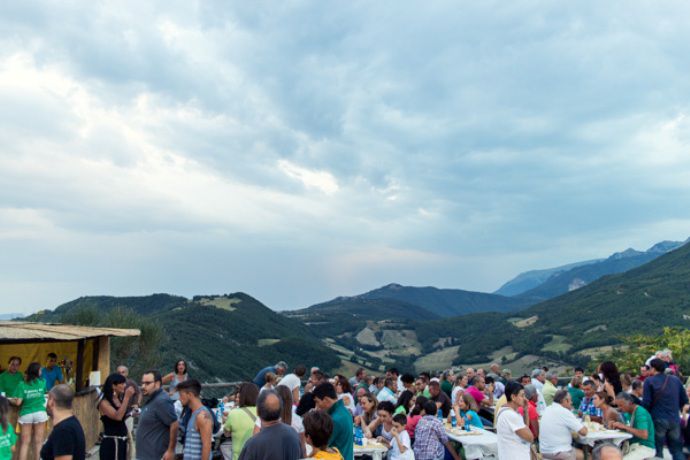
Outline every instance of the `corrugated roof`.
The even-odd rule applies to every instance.
[[[0,321],[0,342],[6,342],[16,340],[48,340],[65,341],[82,339],[103,336],[126,337],[133,337],[141,335],[139,329],[125,329],[94,327],[79,326],[63,324],[38,323],[7,321]]]

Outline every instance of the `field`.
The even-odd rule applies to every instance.
[[[459,346],[453,346],[428,354],[417,359],[414,364],[415,368],[418,372],[426,370],[442,370],[451,367],[453,360],[457,357]]]

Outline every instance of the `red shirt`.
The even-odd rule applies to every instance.
[[[537,404],[530,400],[528,402],[528,416],[530,421],[536,420],[540,419],[538,414],[536,405]],[[530,429],[535,439],[538,438],[538,433],[534,429],[530,422]],[[524,412],[522,407],[518,408],[519,413],[524,416]]]

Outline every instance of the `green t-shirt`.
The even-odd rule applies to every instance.
[[[572,403],[572,407],[576,409],[580,407],[581,402],[585,395],[583,390],[573,387],[568,387],[568,391],[571,397]]]
[[[232,433],[233,447],[233,460],[238,460],[240,453],[246,442],[252,437],[256,418],[256,407],[244,407],[231,410],[226,421],[224,426],[225,430]],[[247,412],[248,410],[254,417],[253,419]]]
[[[445,380],[441,383],[441,389],[446,395],[450,397],[452,392],[453,386],[449,381]]]
[[[14,429],[12,425],[8,424],[7,430],[3,430],[2,426],[0,426],[0,460],[11,460],[12,456],[12,452],[11,449],[16,443],[17,438]]]
[[[23,399],[19,415],[21,416],[42,411],[46,411],[45,403],[46,383],[44,379],[39,378],[29,383],[24,381],[20,382],[15,393],[15,397]]]
[[[8,370],[0,374],[0,392],[4,392],[6,395],[6,397],[13,397],[16,391],[17,386],[24,380],[22,372],[18,372],[11,374]]]
[[[406,413],[404,406],[400,405],[395,410],[393,415],[401,414],[406,415],[407,415],[407,411]]]
[[[639,443],[644,446],[654,449],[655,447],[655,436],[654,425],[651,416],[647,410],[638,405],[634,412],[632,421],[633,423],[632,428],[636,429],[647,430],[648,436],[646,440],[636,437],[632,437],[631,443]]]

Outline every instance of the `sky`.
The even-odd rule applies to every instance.
[[[390,283],[492,291],[522,271],[606,256],[629,247],[643,250],[661,240],[685,240],[690,234],[690,40],[690,2],[598,1],[264,2],[164,1],[5,2],[0,9],[0,312],[29,313],[87,295],[145,295],[162,291],[186,296],[244,291],[277,310],[303,307],[341,295],[353,295]]]

